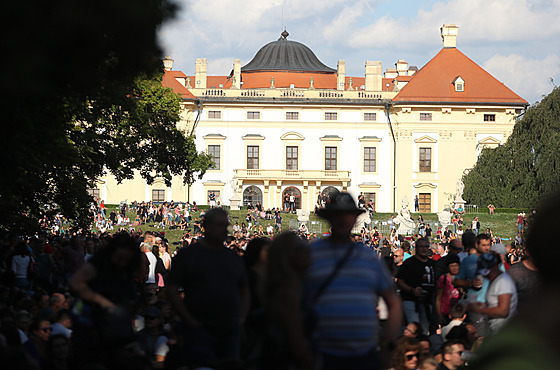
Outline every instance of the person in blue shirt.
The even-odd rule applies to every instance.
[[[488,280],[477,276],[477,263],[479,256],[490,251],[491,245],[491,237],[483,233],[477,235],[475,244],[477,252],[470,255],[462,260],[459,272],[456,277],[454,283],[456,287],[467,289],[467,300],[472,303],[477,302],[485,303],[486,298],[486,294],[489,284]],[[469,312],[469,321],[474,325],[481,336],[486,335],[484,333],[486,325],[484,316],[474,312]]]
[[[311,299],[313,309],[317,316],[317,325],[313,334],[314,346],[322,359],[320,367],[324,370],[349,368],[355,370],[375,368],[375,363],[380,364],[376,352],[377,346],[390,347],[399,332],[402,320],[402,305],[396,292],[393,278],[374,252],[359,242],[354,242],[350,234],[359,214],[363,213],[349,193],[341,192],[332,195],[331,201],[325,208],[318,210],[318,215],[329,221],[332,232],[330,236],[311,245],[311,256],[312,262],[307,272],[305,284],[305,292]],[[378,297],[382,297],[388,306],[389,316],[382,338],[378,342],[378,332],[377,303]],[[322,284],[336,271],[326,288]]]

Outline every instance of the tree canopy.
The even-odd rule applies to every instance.
[[[197,175],[202,176],[211,163],[207,155],[196,151],[193,138],[177,129],[176,124],[179,120],[180,97],[161,85],[162,68],[160,48],[156,41],[156,29],[174,13],[174,5],[168,0],[103,0],[91,3],[62,0],[47,3],[37,0],[25,3],[3,2],[0,6],[2,13],[11,15],[1,24],[3,55],[0,64],[2,134],[0,140],[3,156],[0,166],[0,227],[23,230],[36,230],[38,220],[45,215],[45,206],[56,204],[65,216],[82,225],[88,224],[88,209],[91,198],[86,192],[105,171],[110,171],[120,180],[131,178],[136,170],[149,182],[161,176],[169,183],[172,175],[180,175],[186,183],[192,183]]]
[[[560,118],[560,91],[557,87],[537,105],[530,107],[514,127],[513,133],[505,144],[494,149],[483,149],[474,168],[463,178],[465,184],[464,199],[470,203],[484,205],[492,203],[498,207],[531,207],[537,204],[542,200],[557,194],[560,190]]]

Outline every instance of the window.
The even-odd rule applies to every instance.
[[[243,195],[243,206],[247,206],[250,205],[254,206],[258,203],[262,205],[262,192],[259,187],[253,186],[249,186],[244,190]]]
[[[496,119],[496,115],[494,114],[484,114],[484,121],[487,122],[494,122]]]
[[[221,119],[221,111],[209,111],[208,114],[208,118],[211,119]]]
[[[429,193],[420,193],[419,196],[419,212],[422,213],[430,213],[431,211],[431,194]]]
[[[325,170],[337,170],[337,147],[326,147],[325,150]]]
[[[419,171],[422,172],[431,172],[431,148],[420,148],[419,151]]]
[[[259,147],[257,146],[247,146],[247,169],[259,169]]]
[[[251,111],[247,112],[247,119],[260,119],[260,112],[258,111]]]
[[[376,172],[376,148],[374,147],[365,147],[364,150],[364,172]]]
[[[153,189],[152,192],[152,202],[157,202],[161,203],[165,201],[165,190],[163,189]]]
[[[214,163],[214,168],[212,169],[219,170],[220,170],[220,145],[209,145],[208,148],[208,154],[210,154]]]
[[[289,170],[297,170],[298,168],[298,147],[296,146],[290,146],[286,147],[286,169]]]
[[[95,198],[100,198],[100,189],[88,189],[87,191],[89,195]]]
[[[286,112],[286,120],[299,120],[299,112]]]
[[[364,113],[364,121],[376,121],[376,113]]]
[[[374,212],[376,209],[376,194],[374,193],[367,193],[367,192],[363,194],[364,196],[365,204],[367,205],[371,202]]]
[[[456,82],[455,87],[456,92],[463,92],[464,90],[464,84],[462,83]]]
[[[420,121],[432,121],[432,113],[420,113]]]
[[[337,120],[337,113],[335,112],[325,112],[325,120]]]

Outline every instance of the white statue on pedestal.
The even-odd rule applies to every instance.
[[[233,193],[232,197],[230,199],[230,209],[233,210],[239,210],[240,202],[241,204],[241,199],[238,193],[239,189],[239,184],[238,180],[235,175],[234,175],[232,179],[230,181],[231,188]]]
[[[455,203],[462,203],[464,204],[465,202],[462,197],[464,189],[464,184],[460,178],[456,184],[456,188]]]
[[[401,201],[401,208],[398,213],[398,214],[394,219],[395,224],[400,225],[396,231],[398,235],[406,235],[414,233],[415,223],[411,216],[410,212],[408,208],[408,199],[405,195]]]
[[[438,220],[441,225],[442,229],[451,224],[452,212],[450,212],[450,207],[448,204],[444,209],[443,211],[437,213],[438,217]]]
[[[230,186],[231,184],[232,191],[235,197],[235,194],[238,194],[238,180],[235,175],[234,175],[230,181]]]

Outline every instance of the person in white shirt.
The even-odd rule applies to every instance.
[[[147,284],[155,284],[155,271],[157,260],[155,256],[152,252],[153,244],[150,242],[143,242],[140,246],[141,251],[146,254],[147,257],[149,262],[148,279],[144,282]]]
[[[21,241],[16,244],[14,251],[14,255],[11,262],[11,268],[15,277],[15,286],[24,289],[31,289],[31,284],[28,278],[28,272],[29,266],[32,262],[32,259],[28,250],[25,242]]]
[[[171,257],[168,250],[168,245],[161,238],[157,237],[156,242],[157,246],[158,244],[159,256],[162,260],[164,264],[164,266],[167,271],[170,269],[171,265]]]
[[[504,326],[509,319],[516,314],[518,299],[515,283],[509,275],[503,272],[500,266],[502,262],[499,254],[492,252],[481,254],[477,262],[478,274],[486,278],[491,281],[486,294],[486,303],[477,302],[469,305],[469,310],[475,311],[488,317],[488,325],[491,332],[495,333]]]

